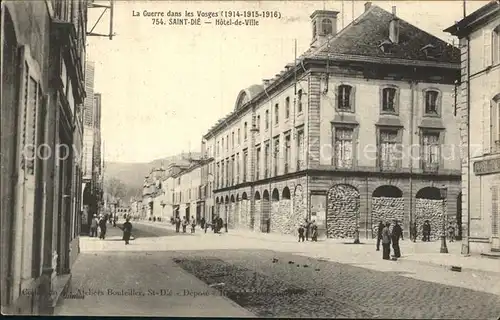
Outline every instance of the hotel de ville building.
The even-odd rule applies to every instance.
[[[272,79],[249,86],[237,94],[234,111],[214,125],[202,138],[203,157],[214,159],[208,164],[209,190],[213,190],[214,214],[223,218],[230,228],[240,228],[263,232],[293,234],[305,219],[316,220],[320,236],[331,238],[353,238],[358,231],[361,237],[372,238],[379,220],[398,219],[407,233],[411,222],[416,222],[421,237],[423,221],[430,220],[432,238],[440,237],[444,223],[455,223],[461,229],[461,171],[459,126],[455,114],[456,82],[460,77],[460,50],[397,17],[396,8],[389,12],[367,2],[364,13],[343,29],[337,30],[337,11],[317,10],[311,16],[311,47]]]

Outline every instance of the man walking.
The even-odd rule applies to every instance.
[[[377,236],[376,251],[380,251],[380,245],[382,238],[382,231],[384,227],[384,225],[382,221],[380,219],[377,229]]]
[[[449,240],[450,242],[454,242],[455,238],[455,226],[454,228],[453,222],[450,221],[448,231],[449,236]]]
[[[180,231],[181,221],[179,217],[178,216],[175,218],[176,232],[177,233],[181,232]]]
[[[394,257],[399,258],[401,257],[401,254],[399,245],[399,241],[400,237],[403,241],[403,232],[401,227],[398,222],[398,220],[394,220],[395,225],[394,225],[391,236],[393,250],[394,252]]]
[[[390,228],[390,223],[386,221],[385,226],[382,230],[382,237],[383,255],[383,259],[385,260],[389,260],[390,258],[390,246],[391,242],[390,233],[389,226]]]
[[[305,239],[304,234],[304,226],[302,225],[300,225],[298,229],[298,234],[299,238],[298,242],[301,242],[301,239],[303,243]]]
[[[95,214],[94,214],[91,222],[90,231],[90,237],[97,237],[97,233],[98,223],[97,215]]]
[[[411,225],[410,229],[410,233],[411,241],[416,242],[417,236],[417,225],[415,220]]]
[[[429,221],[430,220],[425,220],[424,224],[423,225],[423,241],[425,242],[429,242],[430,240],[431,227]]]
[[[105,238],[106,233],[107,225],[106,226],[107,221],[105,217],[101,217],[101,220],[99,222],[100,231],[100,235],[99,238],[104,240]]]
[[[126,245],[130,244],[129,243],[130,237],[131,237],[132,225],[129,221],[131,219],[128,217],[127,216],[126,221],[123,225],[123,240],[124,240]]]

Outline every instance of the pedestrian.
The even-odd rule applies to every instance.
[[[107,220],[103,217],[102,216],[99,222],[100,231],[100,235],[99,238],[104,240],[105,238],[107,226],[106,227]]]
[[[422,228],[423,232],[423,241],[425,242],[429,242],[430,240],[431,227],[429,221],[430,220],[425,220],[425,221]]]
[[[303,243],[305,240],[304,233],[305,229],[303,225],[301,224],[298,229],[298,232],[299,238],[298,242],[301,242],[301,239]]]
[[[123,240],[124,240],[126,245],[128,245],[131,237],[132,225],[129,221],[131,219],[128,217],[127,216],[126,221],[123,225]]]
[[[384,225],[382,221],[380,219],[377,229],[377,236],[376,251],[380,251],[380,245],[382,238],[382,231],[384,227]]]
[[[181,232],[186,233],[186,229],[188,224],[188,219],[187,221],[186,217],[184,217],[182,223],[182,229],[183,231]]]
[[[414,222],[412,222],[410,229],[410,240],[414,242],[416,242],[417,236],[417,225],[415,220]]]
[[[176,232],[177,233],[181,232],[180,231],[181,221],[179,217],[178,216],[175,218]]]
[[[196,226],[195,219],[193,219],[191,225],[191,233],[195,233],[195,228]]]
[[[97,215],[95,214],[94,214],[91,222],[90,231],[90,237],[97,237],[97,233],[98,223]]]
[[[204,217],[203,217],[200,222],[201,228],[204,229],[205,229],[205,224],[206,222]]]
[[[218,217],[218,227],[217,227],[219,234],[224,225],[224,222],[222,218],[220,217]],[[227,224],[226,226],[226,233],[227,231]]]
[[[209,223],[205,223],[204,228],[205,234],[206,234],[209,227]]]
[[[313,221],[311,225],[311,239],[313,242],[317,242],[318,232],[318,228],[315,221]]]
[[[116,214],[113,219],[113,227],[116,227],[117,218]]]
[[[403,231],[397,220],[394,220],[394,226],[391,235],[391,240],[394,253],[394,257],[399,258],[401,257],[401,254],[399,244],[399,239],[404,240],[403,235]]]
[[[309,241],[311,225],[311,222],[307,219],[305,219],[305,237],[306,241]]]
[[[448,229],[449,239],[450,242],[454,242],[455,238],[455,228],[452,221],[451,223],[450,221]]]
[[[390,258],[390,246],[391,242],[390,233],[390,223],[386,221],[385,226],[382,230],[382,237],[383,255],[383,259],[385,260],[389,260]]]

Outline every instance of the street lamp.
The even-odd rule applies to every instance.
[[[446,242],[446,204],[447,192],[447,188],[444,184],[440,189],[440,194],[443,201],[442,202],[443,209],[442,214],[443,214],[442,227],[441,244],[440,253],[448,253],[448,250]]]

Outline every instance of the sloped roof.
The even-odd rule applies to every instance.
[[[381,50],[379,46],[385,41],[389,41],[389,25],[394,15],[375,5],[372,5],[369,9],[349,25],[334,36],[330,40],[315,51],[311,56],[327,58],[328,53],[367,56],[375,58],[379,57],[412,60],[452,63],[460,63],[460,53],[459,49],[399,18],[399,40],[397,44],[393,44],[390,51],[386,53]],[[432,45],[435,49],[435,53],[434,57],[428,57],[421,49],[428,45]]]
[[[260,93],[264,90],[264,86],[255,84],[245,89],[241,90],[237,97],[235,105],[234,111],[238,110],[240,108],[249,101],[250,101],[254,98]]]

